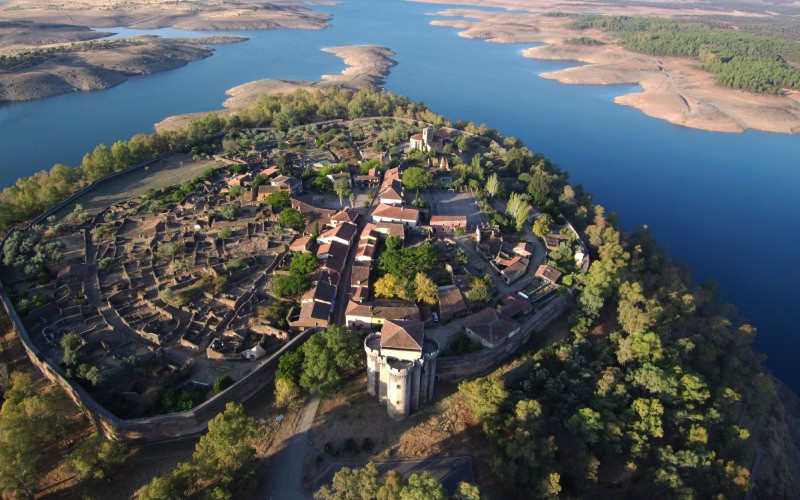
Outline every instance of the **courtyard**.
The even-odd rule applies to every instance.
[[[486,224],[488,221],[473,193],[469,191],[432,190],[419,194],[430,206],[432,215],[454,216],[459,215],[466,215],[468,226],[473,227]]]

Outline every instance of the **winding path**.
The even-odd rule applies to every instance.
[[[261,481],[255,498],[278,500],[307,500],[311,498],[310,494],[302,488],[302,476],[306,456],[309,450],[308,433],[315,417],[320,402],[319,396],[314,395],[307,403],[303,409],[293,434],[285,441],[285,445],[275,456],[273,468],[266,472],[266,481]]]

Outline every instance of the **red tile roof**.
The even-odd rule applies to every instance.
[[[404,207],[399,207],[381,204],[373,211],[373,216],[402,221],[417,221],[419,217],[419,211],[415,209]]]
[[[424,327],[422,322],[416,321],[406,321],[386,320],[382,326],[380,344],[381,349],[394,349],[418,351],[422,351],[422,346],[424,339]]]
[[[558,281],[562,274],[559,270],[546,265],[540,265],[537,269],[535,275],[539,277],[554,283]]]
[[[500,313],[492,308],[486,308],[478,312],[467,317],[463,322],[463,326],[479,337],[485,340],[494,346],[506,338],[512,332],[519,327],[518,323],[504,314]]]

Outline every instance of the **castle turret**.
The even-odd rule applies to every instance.
[[[387,398],[386,402],[388,415],[396,419],[401,419],[407,417],[410,411],[411,387],[409,381],[414,371],[414,363],[410,361],[391,359],[387,362],[387,371],[388,375],[387,388]]]
[[[367,381],[369,394],[378,397],[380,401],[386,403],[388,414],[393,418],[400,419],[406,417],[410,411],[418,408],[420,402],[427,402],[432,398],[435,375],[435,362],[439,352],[439,345],[435,340],[424,338],[424,328],[422,322],[386,320],[380,334],[373,333],[366,338],[364,344],[367,357]]]

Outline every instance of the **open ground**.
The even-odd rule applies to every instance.
[[[419,195],[431,205],[431,215],[455,216],[456,215],[467,215],[467,224],[472,227],[480,226],[488,222],[486,215],[481,209],[479,203],[471,191],[463,191],[431,190]]]

